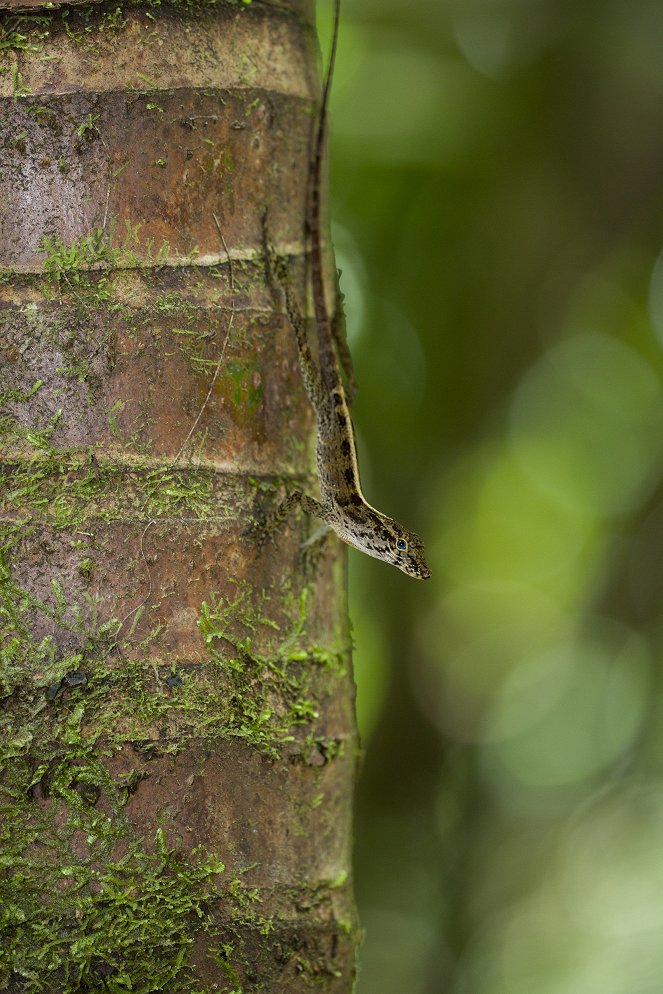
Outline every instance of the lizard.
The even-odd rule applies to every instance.
[[[316,500],[298,490],[290,492],[272,517],[269,529],[283,520],[292,508],[299,505],[303,512],[319,518],[344,542],[370,556],[394,565],[409,576],[422,579],[430,577],[422,540],[414,533],[367,502],[362,491],[348,394],[354,395],[354,380],[345,339],[345,319],[338,278],[336,273],[334,313],[330,316],[327,304],[324,274],[321,211],[322,171],[328,128],[328,107],[337,49],[341,0],[334,0],[334,20],[329,64],[324,82],[311,160],[306,224],[310,241],[310,277],[318,350],[318,364],[314,361],[308,341],[305,321],[293,298],[283,261],[276,258],[276,268],[283,290],[287,315],[296,337],[303,383],[316,415],[317,427],[316,459],[319,479],[320,498]],[[341,367],[345,371],[348,382],[348,393],[344,387]]]

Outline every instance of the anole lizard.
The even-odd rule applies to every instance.
[[[324,85],[312,159],[307,214],[307,225],[311,241],[310,257],[312,294],[318,344],[319,370],[313,359],[307,338],[304,320],[292,297],[282,265],[277,265],[283,287],[288,316],[296,335],[302,376],[317,419],[317,463],[321,500],[315,500],[299,491],[292,492],[280,506],[269,525],[282,520],[292,507],[299,504],[304,512],[319,517],[346,543],[373,557],[394,565],[409,575],[418,578],[430,578],[421,538],[367,503],[361,490],[355,442],[348,401],[342,380],[341,364],[345,370],[352,393],[354,384],[345,345],[345,319],[337,280],[335,310],[331,319],[327,307],[323,269],[321,214],[322,167],[326,139],[329,97],[335,62],[339,24],[340,0],[335,0],[334,27],[329,65]]]

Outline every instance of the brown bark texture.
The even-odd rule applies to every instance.
[[[44,6],[5,0],[0,26],[0,764],[0,991],[70,994],[74,992],[348,992],[353,984],[356,931],[349,864],[351,795],[356,749],[344,554],[335,540],[300,551],[312,523],[297,515],[263,546],[251,528],[295,485],[312,489],[312,415],[302,387],[293,335],[265,268],[263,217],[271,244],[302,274],[307,169],[319,80],[310,1]]]

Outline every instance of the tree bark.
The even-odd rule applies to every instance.
[[[311,487],[312,416],[300,381],[294,338],[265,278],[262,226],[264,210],[275,249],[301,261],[309,151],[318,87],[311,2],[101,4],[22,11],[20,2],[5,0],[2,18],[0,268],[0,989],[18,992],[248,992],[350,991],[357,933],[349,869],[351,791],[356,752],[344,552],[334,539],[305,559],[299,550],[309,524],[297,517],[266,547],[257,547],[246,528],[296,484]]]

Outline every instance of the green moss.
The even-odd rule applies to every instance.
[[[233,985],[233,990],[228,994],[244,994],[240,985],[239,977],[237,972],[232,964],[232,958],[235,951],[235,947],[233,943],[224,943],[217,947],[211,947],[209,951],[212,958],[215,963],[230,980]]]
[[[217,893],[213,878],[224,870],[221,861],[199,852],[188,862],[168,847],[162,830],[156,831],[155,852],[144,852],[117,811],[112,819],[96,811],[99,795],[109,791],[103,767],[61,764],[57,769],[32,771],[19,767],[13,786],[19,793],[30,791],[48,775],[49,808],[46,815],[32,813],[22,832],[8,832],[3,839],[2,865],[11,870],[0,880],[0,930],[3,940],[0,950],[0,985],[13,974],[21,978],[21,989],[28,994],[53,991],[55,983],[60,994],[89,990],[158,992],[177,981],[177,991],[199,990],[186,965],[195,934],[205,925],[204,902]],[[70,843],[76,833],[85,831],[91,851],[103,856],[103,868],[92,858],[81,862]],[[69,814],[67,826],[57,823],[52,811],[62,799]],[[61,863],[61,853],[70,847],[71,861]],[[44,902],[44,892],[53,898]]]
[[[79,562],[78,567],[79,572],[87,579],[91,579],[96,568],[96,564],[94,560],[88,557],[86,557]]]
[[[149,665],[132,661],[114,669],[110,656],[116,645],[117,620],[99,622],[94,602],[82,606],[69,603],[61,583],[51,580],[52,599],[45,603],[14,583],[6,550],[0,556],[0,696],[3,700],[0,745],[0,988],[13,973],[27,994],[57,990],[62,993],[91,990],[158,992],[177,978],[178,991],[200,990],[190,984],[186,960],[197,930],[206,927],[205,901],[217,893],[214,877],[224,869],[217,858],[199,851],[186,861],[167,845],[162,831],[156,833],[154,851],[147,851],[122,811],[132,787],[119,776],[113,780],[103,761],[126,741],[146,741],[153,719],[168,712],[170,691],[158,677],[148,681]],[[54,636],[35,639],[31,632],[37,618],[46,615],[59,631],[76,635],[77,651],[62,653]],[[149,638],[137,648],[147,652]]]
[[[259,913],[262,902],[261,894],[259,888],[246,886],[240,877],[236,877],[228,884],[226,894],[230,898],[232,913],[232,923],[236,926],[248,926],[252,929],[257,930],[261,936],[268,936],[275,930],[274,920]]]
[[[96,123],[100,118],[101,114],[88,113],[86,117],[76,130],[77,136],[92,139],[99,136],[99,130]]]
[[[45,125],[57,116],[54,108],[46,106],[34,104],[27,104],[25,108],[26,113],[39,125]]]
[[[12,64],[10,71],[11,75],[12,90],[12,94],[15,99],[26,96],[30,96],[32,92],[25,84],[24,78],[18,67],[18,62]]]
[[[38,379],[28,390],[23,391],[16,387],[0,391],[0,405],[4,405],[11,401],[22,403],[26,402],[39,391],[44,384],[43,379]]]
[[[119,6],[112,10],[103,12],[99,27],[99,31],[114,32],[124,29],[127,23],[123,15],[123,8]]]
[[[52,37],[60,31],[90,54],[97,55],[102,47],[113,43],[116,37],[125,30],[129,22],[125,14],[126,7],[178,8],[195,13],[201,13],[216,6],[248,6],[252,0],[130,0],[122,6],[111,7],[107,5],[91,4],[74,8],[62,7],[47,12],[16,14],[11,11],[0,13],[0,50],[10,50],[37,56],[45,51]],[[24,96],[29,91],[21,89],[22,80],[14,79],[14,96]],[[156,37],[154,31],[142,38],[147,45]],[[155,15],[146,10],[145,16],[156,22]]]
[[[241,586],[234,600],[203,602],[198,626],[209,653],[208,664],[178,670],[174,680],[172,668],[154,661],[151,648],[162,630],[157,626],[139,643],[134,637],[139,613],[122,624],[116,618],[101,619],[98,603],[89,596],[80,603],[68,601],[63,584],[53,577],[49,601],[37,598],[14,582],[8,559],[12,543],[18,543],[22,534],[11,525],[2,528],[5,552],[0,553],[0,687],[5,698],[4,733],[18,756],[39,735],[53,742],[74,737],[80,746],[112,754],[128,742],[152,740],[158,727],[160,752],[178,752],[192,741],[239,738],[268,756],[278,757],[284,744],[293,742],[297,730],[315,725],[322,699],[332,692],[346,665],[343,654],[304,649],[306,595],[301,595],[298,615],[283,629],[271,619],[261,617],[247,586]],[[49,619],[73,648],[63,654],[56,634],[35,640],[30,629],[40,617]],[[85,673],[84,684],[66,682],[67,673],[79,670]],[[89,574],[94,568],[94,560],[88,556],[81,565]],[[124,657],[120,666],[116,661],[118,652]]]
[[[50,440],[62,416],[62,410],[58,409],[47,423],[41,428],[27,428],[18,424],[17,419],[10,415],[0,416],[0,437],[4,446],[9,447],[10,443],[18,441],[24,443],[36,452],[51,453],[52,451]],[[21,391],[9,390],[7,394],[9,399],[25,396]],[[28,392],[28,396],[37,392],[35,388],[41,381],[37,381]],[[0,466],[0,473],[4,468]]]
[[[33,518],[60,530],[85,532],[100,522],[126,521],[136,517],[157,521],[161,518],[176,518],[189,514],[202,521],[231,515],[230,509],[223,505],[213,491],[215,476],[212,470],[180,471],[167,464],[162,468],[139,464],[129,467],[89,460],[83,453],[62,453],[49,448],[49,440],[54,428],[54,420],[39,431],[18,428],[8,417],[0,427],[0,436],[7,444],[25,442],[34,449],[32,457],[0,466],[0,481],[3,485],[3,501],[7,509],[30,514]]]
[[[107,228],[97,227],[90,234],[82,236],[68,243],[58,236],[44,236],[37,248],[46,255],[42,265],[52,284],[56,283],[61,289],[73,286],[90,289],[88,270],[93,267],[102,268],[118,268],[137,265],[138,261],[133,248],[138,242],[139,225],[132,225],[126,221],[124,234],[116,237],[116,224],[112,220]],[[100,115],[89,115],[77,131],[82,135],[97,128],[95,122]],[[108,300],[108,293],[97,294],[97,300]]]
[[[250,595],[250,588],[240,586],[236,599],[224,601],[214,597],[202,604],[198,624],[213,661],[227,675],[230,685],[226,693],[229,710],[227,717],[227,734],[241,738],[262,752],[278,758],[284,744],[293,741],[295,728],[314,724],[319,715],[320,698],[332,692],[335,683],[345,672],[344,652],[307,648],[305,636],[308,592],[304,587],[289,626],[284,632],[271,618],[262,616],[260,608],[256,608]],[[264,590],[261,596],[266,602],[270,597]]]
[[[63,28],[68,38],[80,45],[90,54],[98,54],[103,43],[108,44],[113,41],[115,36],[124,30],[128,22],[123,13],[123,9],[119,6],[113,9],[92,4],[71,9],[67,8],[54,11],[53,18],[53,24]]]
[[[279,623],[266,615],[270,596],[264,591],[256,604],[247,585],[238,584],[237,596],[223,602],[217,598],[201,606],[199,629],[210,656],[207,663],[191,668],[158,665],[151,655],[159,629],[137,644],[131,627],[126,632],[115,618],[101,620],[100,607],[91,597],[79,604],[68,599],[64,583],[53,577],[49,602],[39,599],[15,582],[9,562],[10,547],[24,536],[3,525],[0,539],[5,550],[0,556],[0,689],[3,704],[0,743],[0,987],[12,976],[26,994],[91,990],[151,992],[166,989],[201,993],[187,966],[188,953],[201,929],[215,939],[207,910],[221,894],[216,877],[223,870],[217,856],[199,851],[184,860],[157,831],[153,849],[137,838],[123,810],[156,754],[176,753],[192,744],[238,737],[268,756],[276,757],[298,729],[315,721],[316,699],[330,691],[343,670],[342,655],[305,649],[307,594],[284,593],[290,614]],[[239,936],[246,930],[267,941],[277,924],[261,910],[262,894],[236,876],[222,891],[232,913],[228,928]],[[130,743],[139,758],[129,777],[109,774],[105,760]],[[233,985],[238,974],[231,962],[232,947],[217,943],[215,956]],[[31,633],[40,617],[48,617],[56,634],[38,639]],[[92,570],[93,559],[85,557],[78,569]],[[72,648],[63,652],[61,634]],[[315,741],[309,732],[303,744]]]
[[[147,264],[157,266],[163,264],[170,254],[170,244],[164,239],[156,247],[153,238],[147,238],[142,244],[140,240],[141,223],[133,224],[125,219],[123,230],[119,230],[115,219],[111,219],[105,227],[96,227],[88,234],[66,243],[61,237],[44,236],[38,246],[39,251],[45,254],[43,265],[48,284],[73,297],[75,303],[96,307],[111,300],[111,286],[103,270],[132,268]],[[96,121],[99,115],[89,115],[77,130],[83,137],[97,131]],[[100,274],[89,270],[102,270]]]
[[[34,15],[13,15],[3,19],[4,23],[0,22],[0,50],[11,50],[29,52],[40,52],[44,49],[43,42],[48,36],[48,31],[41,30],[44,24],[48,24],[48,18]]]

